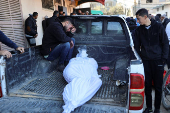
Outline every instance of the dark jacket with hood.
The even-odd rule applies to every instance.
[[[26,20],[25,23],[25,34],[32,36],[35,36],[37,33],[37,26],[36,21],[31,14]],[[28,31],[27,26],[29,26],[31,30],[32,31]]]
[[[71,39],[73,35],[72,33],[66,33],[64,28],[61,22],[54,22],[48,26],[45,31],[42,42],[42,48],[41,53],[44,55],[49,55],[49,54],[55,47],[61,43],[71,42]]]
[[[52,23],[57,21],[61,22],[60,21],[57,17],[58,16],[52,16],[52,17],[47,19],[46,22],[46,27],[47,27]]]
[[[168,18],[165,18],[163,23],[162,24],[164,27],[165,29],[167,25],[170,21]]]
[[[161,24],[156,22],[155,20],[151,19],[151,27],[148,29],[146,29],[144,25],[142,25],[137,28],[135,32],[135,37],[134,46],[139,55],[141,56],[142,60],[160,60],[160,59],[164,61],[168,58],[169,45],[169,41],[168,40],[167,35],[164,28]]]

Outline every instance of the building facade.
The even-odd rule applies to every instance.
[[[170,18],[170,0],[159,0],[159,5],[158,5],[154,7],[153,6],[152,12],[155,14],[166,14],[167,17]]]

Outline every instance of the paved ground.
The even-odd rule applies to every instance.
[[[155,90],[154,89],[152,90],[152,103],[153,105],[152,106],[153,106],[153,110],[154,110],[154,98],[155,98]],[[161,107],[160,111],[161,111],[161,113],[170,113],[170,110],[167,111],[163,106],[162,104]],[[144,104],[144,110],[146,108],[146,103]],[[146,102],[146,101],[145,101]]]

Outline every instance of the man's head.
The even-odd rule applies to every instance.
[[[33,12],[33,18],[36,19],[38,18],[38,13],[37,12]]]
[[[65,12],[63,12],[63,16],[65,16]]]
[[[147,23],[148,15],[148,10],[144,8],[140,9],[136,12],[136,14],[137,22],[141,25],[145,25]]]
[[[89,15],[89,11],[86,11],[86,15]]]
[[[70,18],[65,18],[62,22],[62,23],[64,27],[66,32],[70,32],[73,28],[74,27],[73,24],[73,20]]]
[[[63,15],[63,10],[60,10],[59,13],[59,15]]]
[[[59,12],[58,11],[54,11],[53,14],[53,16],[55,16],[59,17]]]
[[[149,13],[148,18],[151,19],[152,17],[151,13],[150,15]]]
[[[161,18],[161,14],[157,14],[156,16],[159,16],[157,17]]]
[[[78,10],[78,13],[81,14],[83,12],[80,10]]]
[[[166,14],[162,14],[164,15],[161,15],[161,21],[162,21],[166,18],[167,18]]]

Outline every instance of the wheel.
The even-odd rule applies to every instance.
[[[162,93],[162,103],[165,109],[170,109],[170,71],[169,69],[165,75],[164,79],[163,80]]]

